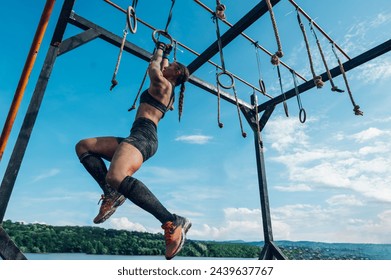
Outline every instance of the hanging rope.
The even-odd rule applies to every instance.
[[[146,78],[148,74],[148,68],[145,73],[139,88],[136,96],[134,100],[133,104],[128,110],[129,112],[135,109],[136,109],[136,103],[138,99],[144,85],[145,84]]]
[[[217,106],[218,104],[217,108],[218,112],[217,116],[218,126],[221,128],[223,128],[224,124],[221,122],[220,117],[220,99],[221,101],[220,92],[220,86],[218,80],[218,67],[216,67],[216,76],[217,92]]]
[[[123,35],[121,44],[120,49],[118,56],[117,61],[114,72],[112,77],[110,91],[117,85],[118,85],[118,81],[116,79],[122,57],[122,55],[128,32],[127,29],[127,23],[126,26],[124,30],[123,31]]]
[[[310,29],[312,32],[316,41],[318,48],[322,58],[323,63],[325,67],[329,80],[332,87],[331,90],[336,92],[340,92],[341,93],[345,91],[337,88],[339,87],[335,86],[335,85],[331,74],[323,51],[321,45],[314,28],[313,27],[312,20],[310,23]]]
[[[298,86],[297,76],[294,70],[291,70],[291,71],[293,78],[295,90],[295,93],[296,95],[299,108],[299,119],[301,123],[305,123],[306,119],[306,112],[302,105],[301,99],[299,91]]]
[[[310,48],[304,25],[303,24],[301,20],[300,13],[298,9],[297,10],[297,17],[302,33],[304,38],[308,56],[311,70],[313,76],[314,82],[317,88],[321,88],[324,84],[324,83],[322,80],[321,76],[316,75],[313,64]]]
[[[220,86],[226,89],[233,89],[238,115],[241,131],[243,137],[245,138],[248,135],[244,132],[240,111],[240,106],[238,100],[234,79],[232,75],[226,71],[224,59],[223,50],[221,39],[219,26],[218,21],[219,21],[216,15],[214,15],[213,19],[216,25],[216,32],[221,62],[222,67],[222,72],[221,72],[216,75],[217,83],[218,88]],[[224,84],[220,81],[222,76],[227,76],[229,79],[229,83],[228,85]],[[219,125],[220,127],[220,122]]]
[[[247,134],[244,130],[241,117],[240,110],[240,106],[238,102],[237,92],[235,86],[233,86],[233,90],[236,103],[236,105],[239,121],[241,131],[243,139],[244,138],[246,138]]]
[[[353,106],[353,110],[356,116],[357,115],[363,115],[363,113],[360,109],[360,106],[355,103],[347,78],[345,70],[339,58],[335,49],[335,45],[336,44],[332,43],[332,49],[335,56],[337,60],[342,74],[344,79],[347,90],[348,90],[349,96]]]
[[[174,40],[174,46],[173,50],[174,50],[173,54],[173,58],[174,62],[177,61],[177,45],[178,45],[176,40]]]
[[[264,82],[262,78],[261,71],[261,63],[258,49],[259,47],[258,42],[254,42],[256,56],[257,64],[258,71],[259,77],[258,81],[261,93],[264,95],[266,95],[266,90]]]
[[[122,57],[124,47],[126,40],[127,35],[128,33],[128,29],[134,34],[136,33],[137,29],[137,24],[136,9],[135,11],[138,1],[139,0],[133,0],[132,6],[128,6],[127,10],[126,25],[123,31],[123,35],[119,53],[118,56],[114,72],[112,77],[110,91],[116,86],[118,85],[118,81],[116,79]],[[130,19],[132,18],[133,20]]]
[[[282,46],[281,43],[277,26],[276,20],[274,15],[273,8],[271,4],[270,0],[266,0],[266,4],[267,4],[273,27],[277,44],[278,49],[276,53],[273,56],[272,54],[271,63],[274,65],[278,65],[279,63],[279,58],[282,58],[283,56]]]
[[[284,102],[283,100],[283,105],[286,117],[289,117],[288,108],[286,101],[286,97],[283,89],[282,79],[279,65],[277,65],[277,70],[279,82],[281,93],[283,94]]]
[[[216,0],[216,12],[215,10],[216,15],[219,19],[224,20],[226,19],[225,10],[226,10],[226,6],[222,4],[221,3],[219,0]]]
[[[253,104],[255,108],[255,117],[257,132],[258,144],[259,144],[261,148],[263,148],[263,144],[260,132],[261,132],[260,125],[259,115],[258,106],[258,102],[257,94],[254,88],[253,89],[254,102]]]
[[[171,22],[173,11],[174,6],[175,4],[175,0],[172,0],[172,3],[169,14],[167,21],[166,26],[164,31],[167,33],[168,33],[168,28]]]

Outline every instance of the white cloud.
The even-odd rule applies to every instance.
[[[377,128],[371,127],[369,128],[353,135],[351,136],[358,142],[364,142],[376,138],[385,134],[385,132]]]
[[[332,206],[337,206],[342,205],[347,206],[345,205],[354,206],[360,206],[364,205],[364,203],[356,198],[354,195],[336,195],[326,200],[326,202]]]
[[[142,225],[138,223],[134,223],[130,221],[129,220],[129,219],[125,217],[120,217],[122,218],[111,218],[109,221],[113,228],[116,229],[122,229],[130,231],[146,232],[147,231],[145,227]]]
[[[282,186],[276,186],[273,188],[279,191],[288,192],[308,191],[311,191],[312,189],[311,187],[305,184],[296,184],[298,185]]]
[[[38,175],[33,178],[32,182],[36,182],[47,178],[55,176],[60,173],[60,170],[56,168],[55,168],[48,170],[43,173]]]
[[[185,136],[180,136],[175,139],[177,141],[179,141],[192,144],[199,144],[201,145],[206,144],[214,137],[202,135],[183,135]]]
[[[383,58],[381,58],[381,62],[380,64],[380,59],[375,60],[371,62],[367,62],[367,63],[360,67],[360,70],[355,77],[356,80],[359,80],[365,83],[374,83],[380,80],[385,80],[390,78],[391,76],[391,59]]]
[[[363,217],[359,218],[353,217],[351,207],[361,207],[364,205],[362,201],[351,195],[336,195],[327,200],[329,207],[321,207],[320,205],[302,204],[287,205],[271,209],[272,215],[272,227],[275,240],[290,240],[294,241],[303,240],[309,240],[325,242],[348,242],[391,243],[390,235],[388,234],[391,229],[391,210],[381,211],[374,220],[368,219]],[[224,211],[224,220],[220,223],[224,226],[213,226],[206,224],[199,225],[195,224],[189,232],[189,238],[199,240],[233,240],[256,241],[263,240],[263,229],[260,209],[236,208],[226,208]]]
[[[207,224],[203,224],[202,226],[193,225],[193,227],[189,233],[189,238],[203,240],[234,240],[255,241],[263,239],[262,235],[261,214],[260,209],[236,208],[227,208],[223,210],[224,212],[224,221],[222,222],[223,226],[211,226]]]
[[[266,136],[265,138],[267,143],[271,143],[272,148],[280,152],[284,151],[291,148],[294,144],[295,147],[300,146],[306,146],[308,143],[308,137],[305,132],[306,125],[301,124],[297,119],[289,118],[278,117],[274,120],[269,120],[268,124],[266,127]]]

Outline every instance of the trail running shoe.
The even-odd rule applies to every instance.
[[[186,218],[172,214],[175,217],[174,221],[169,221],[162,225],[162,229],[164,229],[164,233],[166,245],[166,251],[165,256],[167,260],[169,260],[176,256],[182,248],[185,241],[186,234],[189,229],[192,225],[190,221]]]
[[[93,222],[96,224],[102,223],[108,219],[116,210],[116,209],[124,203],[126,199],[123,195],[117,192],[113,192],[113,193],[106,195],[102,194],[101,198],[98,203],[98,204],[102,201],[98,215],[94,218]]]

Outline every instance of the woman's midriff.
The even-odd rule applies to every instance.
[[[142,117],[152,120],[157,126],[158,124],[163,115],[163,113],[157,109],[150,105],[146,103],[141,103],[137,111],[136,118],[135,116],[136,119]]]

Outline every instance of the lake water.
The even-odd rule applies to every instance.
[[[30,260],[165,260],[165,256],[145,256],[123,255],[94,255],[78,253],[51,253],[45,254],[25,253],[26,258]],[[245,260],[242,258],[215,258],[185,257],[177,256],[174,260]],[[250,260],[256,260],[254,259],[247,259]]]

